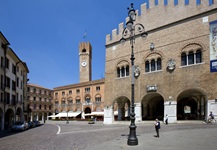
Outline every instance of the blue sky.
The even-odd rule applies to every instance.
[[[86,40],[91,42],[93,51],[92,58],[92,80],[100,79],[104,77],[105,67],[105,39],[106,35],[111,33],[113,29],[117,28],[120,22],[124,22],[128,12],[127,9],[133,1],[135,9],[140,9],[140,5],[146,2],[146,0],[78,0],[80,1],[72,0],[0,0],[0,30],[10,43],[10,46],[22,61],[26,62],[30,71],[28,78],[30,79],[29,83],[37,84],[46,88],[52,89],[55,87],[78,83],[79,83],[79,58],[78,51],[79,43],[85,41],[83,37],[86,30],[87,34]]]

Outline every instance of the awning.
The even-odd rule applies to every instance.
[[[93,113],[84,114],[84,116],[104,116],[104,112],[91,112]]]
[[[55,115],[47,116],[49,117],[53,117],[51,118],[58,117],[68,117],[66,116],[70,117],[74,117],[78,116],[81,112],[82,111],[75,111],[77,112],[70,111],[69,110],[68,115],[66,111],[62,111],[64,112],[60,112],[59,114]]]
[[[68,113],[68,117],[77,117],[80,113],[81,115],[81,111],[73,112],[74,111],[69,111]]]
[[[53,117],[51,118],[56,117],[56,115],[52,115],[47,117]]]

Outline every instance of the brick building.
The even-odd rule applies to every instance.
[[[53,107],[53,119],[64,118],[64,120],[67,116],[70,120],[75,118],[80,119],[85,119],[85,117],[93,116],[97,116],[98,119],[103,119],[104,99],[105,99],[104,95],[104,91],[105,79],[93,80],[94,81],[91,80],[92,72],[92,48],[90,43],[88,42],[83,42],[79,44],[79,63],[80,79],[80,83],[56,87],[53,89],[54,93],[53,102],[54,100]]]
[[[135,79],[135,112],[137,121],[154,119],[156,118],[163,119],[167,113],[170,122],[176,122],[179,120],[186,120],[205,119],[211,110],[217,116],[217,84],[216,63],[217,55],[216,51],[217,47],[217,0],[211,1],[207,0],[199,1],[193,0],[189,1],[179,0],[176,4],[171,0],[162,0],[157,2],[150,0],[149,7],[145,4],[141,4],[141,10],[137,12],[136,20],[135,24],[139,23],[143,24],[148,35],[143,37],[136,33],[134,47],[135,63],[140,69],[140,76]],[[130,58],[131,56],[131,46],[129,40],[124,43],[119,43],[124,29],[124,23],[120,23],[118,29],[114,29],[111,35],[106,35],[106,57],[105,80],[105,110],[104,123],[113,123],[115,112],[118,112],[117,120],[125,120],[128,115],[129,117],[131,98],[131,73],[132,71]],[[150,48],[151,42],[154,47]],[[127,23],[129,18],[125,18]]]
[[[43,121],[48,120],[48,116],[52,114],[53,96],[53,90],[48,89],[35,84],[29,84],[31,83],[27,84],[27,100],[26,104],[28,107],[28,118],[25,120],[32,121],[40,121],[45,122]]]

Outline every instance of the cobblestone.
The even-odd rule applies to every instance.
[[[0,149],[9,150],[13,149],[20,150],[50,150],[48,149],[57,150],[103,150],[123,150],[134,149],[138,150],[143,149],[154,150],[158,149],[163,150],[181,150],[185,149],[192,150],[202,150],[209,147],[209,150],[216,150],[217,129],[217,125],[208,125],[201,122],[191,124],[187,123],[181,124],[171,124],[167,125],[163,124],[161,125],[160,134],[160,138],[156,138],[153,136],[155,133],[154,127],[152,122],[145,122],[137,123],[137,128],[136,132],[139,143],[137,146],[127,146],[127,139],[129,132],[129,126],[130,122],[119,122],[118,124],[108,125],[103,125],[102,121],[95,124],[90,125],[86,122],[77,122],[75,121],[68,124],[65,122],[47,122],[45,125],[25,131],[21,132],[7,132],[3,134],[0,132],[1,136],[0,141]],[[60,127],[60,132],[58,135],[57,133]]]

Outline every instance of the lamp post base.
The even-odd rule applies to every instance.
[[[134,146],[138,145],[138,139],[137,138],[135,139],[128,139],[127,144],[130,146]]]
[[[127,144],[131,146],[138,145],[138,138],[136,136],[136,128],[135,124],[131,124],[129,127],[130,129],[130,133],[128,139]]]

